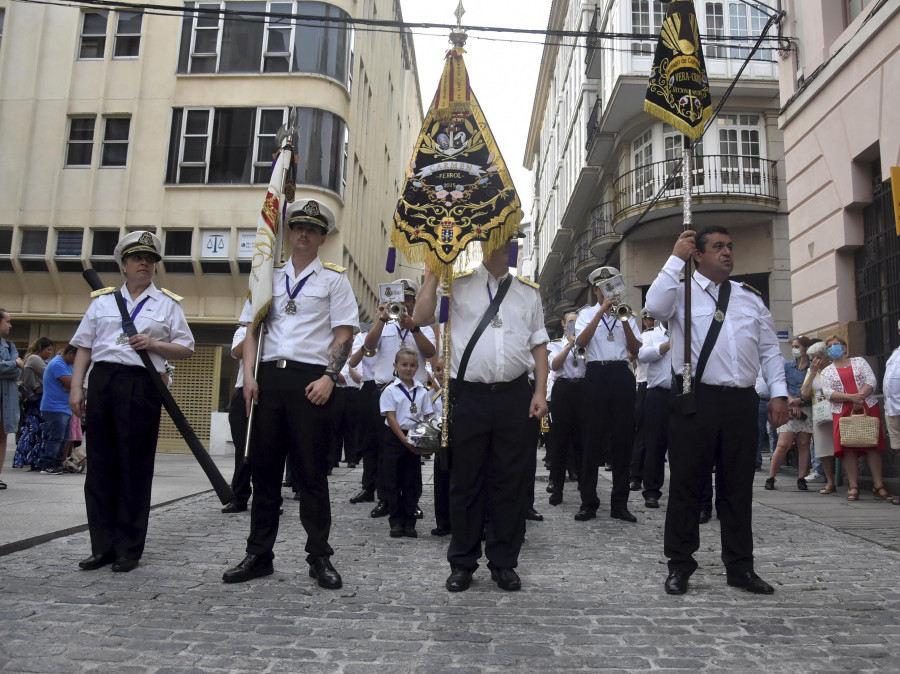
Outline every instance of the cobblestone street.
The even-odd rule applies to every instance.
[[[671,597],[663,592],[666,569],[661,549],[665,507],[648,511],[634,494],[630,505],[640,522],[635,525],[611,519],[602,505],[597,519],[583,523],[572,520],[578,505],[574,483],[568,483],[564,503],[555,508],[546,505],[546,473],[538,477],[536,504],[546,521],[530,523],[519,566],[523,590],[511,594],[498,589],[482,565],[469,591],[452,595],[445,590],[447,539],[428,535],[434,524],[428,463],[418,539],[389,539],[387,520],[368,517],[371,504],[350,505],[347,499],[357,491],[360,470],[335,469],[331,482],[334,517],[332,544],[345,587],[335,592],[319,589],[306,570],[303,533],[289,499],[276,548],[275,575],[242,584],[223,585],[220,574],[242,558],[250,513],[226,516],[210,491],[153,509],[147,548],[140,567],[128,574],[79,571],[76,563],[90,552],[87,532],[76,533],[0,557],[0,670],[18,672],[421,672],[567,671],[892,672],[900,671],[900,552],[757,502],[754,507],[757,572],[776,587],[776,595],[758,597],[727,586],[720,561],[717,520],[704,526],[699,569],[686,596]],[[900,518],[900,508],[863,502],[858,514]],[[609,481],[600,479],[602,504],[608,497]],[[804,499],[841,499],[810,492]],[[764,496],[760,477],[755,495]]]

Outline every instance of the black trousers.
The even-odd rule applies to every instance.
[[[388,508],[390,526],[414,527],[416,523],[415,515],[421,482],[421,466],[420,457],[404,446],[389,427],[385,426],[383,444],[384,493]]]
[[[644,418],[643,431],[645,448],[644,453],[642,479],[644,488],[643,493],[644,498],[654,497],[658,499],[662,496],[662,489],[664,482],[665,457],[668,447],[668,418],[670,399],[670,390],[660,387],[654,387],[646,390],[643,412]]]
[[[343,449],[344,461],[358,463],[360,459],[359,452],[359,432],[361,411],[360,407],[361,393],[360,389],[352,387],[338,389],[343,399],[343,404],[339,427],[338,437]],[[340,459],[340,451],[337,458]]]
[[[634,415],[635,423],[634,441],[630,469],[630,477],[639,481],[643,479],[644,466],[646,446],[644,432],[644,408],[647,391],[647,382],[639,382],[637,386],[635,404],[635,411]]]
[[[245,462],[245,453],[247,426],[246,406],[243,391],[243,386],[235,389],[231,402],[228,415],[229,423],[235,450],[235,466],[231,486],[236,502],[246,505],[252,494],[249,463]]]
[[[490,391],[484,386],[465,384],[459,392],[451,427],[450,511],[451,539],[446,557],[450,563],[472,569],[477,568],[482,552],[482,531],[486,536],[484,554],[493,566],[503,568],[516,568],[525,532],[525,511],[534,494],[528,494],[536,459],[536,444],[539,432],[539,420],[528,416],[532,392],[526,378],[522,377],[501,390]],[[451,382],[451,390],[455,392],[456,382]]]
[[[728,572],[745,572],[753,569],[752,512],[752,493],[758,437],[757,428],[758,396],[753,388],[742,389],[700,385],[696,387],[697,412],[686,417],[675,404],[670,405],[669,424],[669,447],[670,485],[664,537],[664,550],[670,571],[680,570],[690,574],[698,567],[693,555],[699,548],[699,518],[702,493],[714,467],[721,526],[722,560]]]
[[[450,508],[449,501],[450,479],[450,471],[443,466],[437,455],[434,458],[433,478],[434,492],[434,504],[435,518],[437,526],[450,531]]]
[[[384,420],[380,413],[380,400],[381,388],[373,381],[365,381],[361,389],[360,406],[360,439],[359,449],[363,467],[361,483],[364,490],[377,491],[378,500],[383,500],[384,495],[378,480],[378,467],[383,436],[381,430]]]
[[[584,380],[574,380],[564,378],[555,380],[550,405],[552,421],[548,440],[550,451],[550,473],[549,478],[557,491],[562,492],[564,487],[567,467],[573,463],[580,469],[582,460],[581,413]]]
[[[306,550],[309,560],[313,557],[334,554],[328,542],[331,523],[331,514],[327,473],[329,462],[329,437],[334,432],[336,407],[333,398],[321,406],[311,404],[305,394],[305,387],[324,373],[325,366],[310,365],[302,369],[277,369],[274,362],[263,362],[258,370],[259,402],[256,408],[250,440],[250,465],[254,496],[251,508],[251,529],[246,551],[271,559],[279,525],[279,510],[282,501],[281,484],[285,458],[289,457],[293,475],[293,483],[299,494],[300,520],[307,534]]]
[[[338,466],[342,450],[343,436],[341,428],[341,423],[344,411],[345,403],[344,389],[336,387],[334,387],[330,401],[334,407],[332,411],[333,417],[333,430],[329,437],[328,462],[329,468]]]
[[[626,506],[629,494],[629,467],[634,437],[635,379],[626,360],[610,363],[589,362],[586,369],[582,413],[583,424],[582,467],[579,477],[582,508],[595,511],[600,506],[597,491],[598,470],[601,463],[604,433],[608,431],[610,435],[609,459],[612,467],[612,477],[611,508]]]
[[[87,456],[90,467],[85,480],[85,501],[93,554],[114,554],[117,560],[136,560],[142,556],[146,539],[151,498],[151,491],[162,403],[161,397],[145,368],[102,362],[96,362],[91,373],[86,410]]]

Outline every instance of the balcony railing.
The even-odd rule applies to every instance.
[[[589,29],[590,37],[587,38],[586,43],[586,47],[585,64],[589,63],[593,55],[593,51],[597,46],[600,38],[596,35],[601,11],[599,7],[595,9]]]
[[[694,159],[692,195],[716,194],[721,195],[738,195],[778,200],[778,180],[775,161],[762,159],[758,157],[733,155],[704,155]],[[614,184],[616,214],[633,207],[648,203],[664,185],[669,175],[678,164],[678,160],[667,160],[646,165],[635,169],[621,176]],[[663,194],[661,198],[676,198],[682,194],[683,186],[682,176],[678,175]]]
[[[612,223],[612,202],[607,201],[600,204],[591,210],[591,224],[590,231],[592,241],[606,235],[615,233]]]
[[[587,121],[585,151],[589,150],[593,142],[595,132],[599,129],[600,121],[600,117],[602,112],[601,107],[601,97],[598,95],[589,115]]]
[[[576,241],[576,265],[580,265],[588,261],[593,259],[590,248],[590,242],[593,237],[592,231],[589,227],[580,235]]]

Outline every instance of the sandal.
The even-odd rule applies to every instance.
[[[836,489],[835,485],[827,485],[818,492],[821,494],[830,494],[836,491]]]
[[[846,497],[848,501],[858,501],[859,497],[859,487],[852,487],[848,489]]]
[[[895,505],[900,505],[900,500],[890,495],[887,491],[884,486],[873,489],[873,495],[875,500],[884,502],[889,503]]]
[[[0,490],[4,490],[7,489],[7,485],[1,478],[0,480]]]

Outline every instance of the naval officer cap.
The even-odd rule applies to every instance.
[[[404,292],[404,297],[416,297],[419,289],[418,285],[414,280],[404,278],[397,281],[403,284]]]
[[[161,241],[156,235],[148,231],[135,231],[127,234],[120,239],[114,250],[114,258],[120,266],[124,263],[124,258],[131,254],[142,253],[149,253],[155,258],[155,262],[159,262],[162,258],[160,252],[162,249]]]
[[[619,275],[619,270],[611,266],[603,266],[592,271],[589,275],[588,280],[591,285],[595,285],[599,282]]]
[[[328,234],[335,229],[335,218],[333,213],[325,204],[313,199],[299,199],[288,206],[286,214],[286,221],[290,229],[300,224],[308,224],[320,226],[324,234]]]

